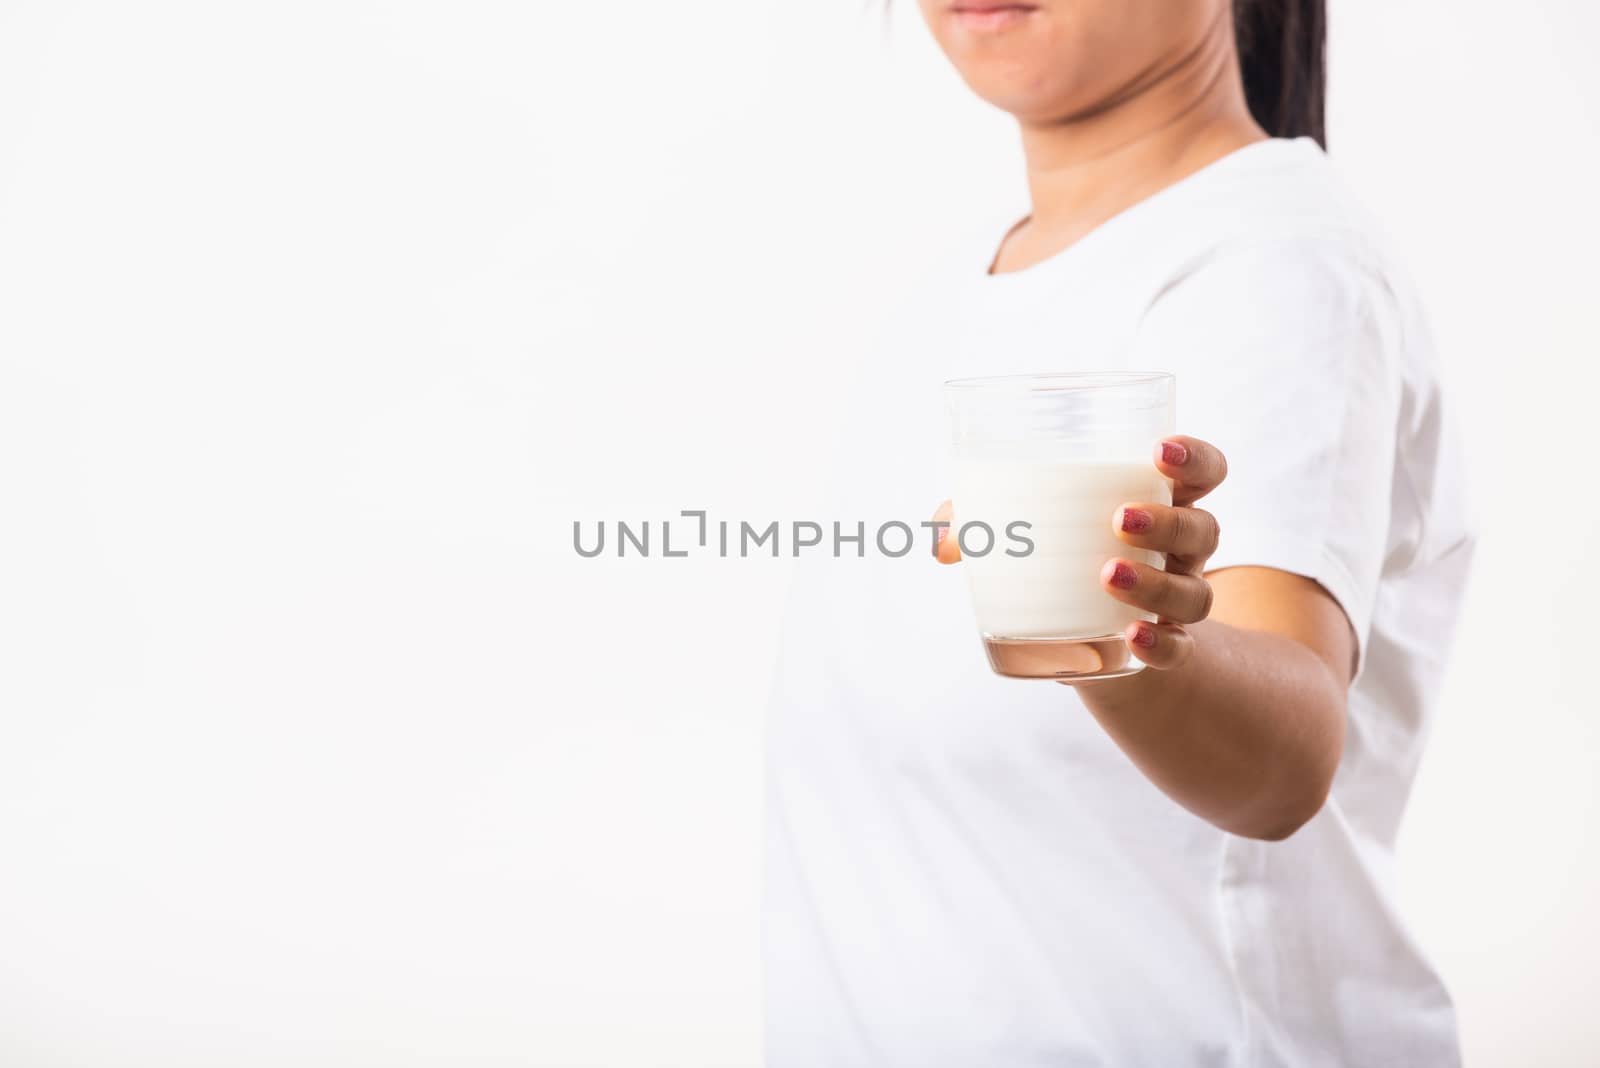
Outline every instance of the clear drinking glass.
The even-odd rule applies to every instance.
[[[1162,554],[1134,549],[1115,537],[1114,520],[1118,505],[1134,502],[1171,503],[1171,486],[1153,464],[1158,440],[1175,432],[1175,380],[1172,374],[1153,372],[1027,375],[953,380],[944,384],[953,433],[955,479],[951,536],[959,537],[980,633],[994,672],[1007,677],[1054,679],[1113,678],[1138,672],[1144,665],[1130,654],[1123,631],[1130,621],[1155,618],[1115,600],[1100,584],[1100,570],[1113,555],[1163,567]]]

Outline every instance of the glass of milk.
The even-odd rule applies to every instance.
[[[1027,375],[953,380],[945,384],[953,434],[955,476],[951,536],[959,537],[979,630],[994,672],[1007,677],[1084,680],[1129,675],[1144,667],[1128,650],[1124,632],[1130,621],[1156,618],[1119,602],[1103,589],[1098,576],[1107,560],[1115,556],[1163,567],[1162,554],[1134,549],[1117,539],[1114,524],[1119,504],[1140,502],[1171,503],[1171,487],[1152,462],[1157,442],[1175,432],[1175,379],[1171,374],[1154,372]]]

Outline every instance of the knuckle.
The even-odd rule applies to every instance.
[[[1193,508],[1174,509],[1172,542],[1175,552],[1186,557],[1209,557],[1217,548],[1220,531],[1214,516],[1206,511]]]
[[[1200,553],[1208,557],[1215,553],[1220,543],[1220,525],[1212,513],[1205,511],[1197,511],[1196,515],[1202,527]]]
[[[1156,504],[1149,507],[1156,520],[1151,532],[1157,544],[1165,544],[1177,537],[1182,524],[1181,509],[1168,505]]]
[[[1198,522],[1194,509],[1180,508],[1174,510],[1173,543],[1178,553],[1186,555],[1192,552],[1192,548],[1203,536],[1198,527]]]
[[[1167,572],[1161,572],[1158,587],[1153,593],[1151,600],[1153,609],[1163,616],[1176,617],[1183,614],[1185,600],[1182,585],[1183,575]]]
[[[1193,623],[1201,621],[1209,615],[1213,594],[1210,584],[1195,576],[1183,575],[1167,575],[1160,592],[1158,612],[1163,615],[1184,623]]]
[[[1174,547],[1174,551],[1181,551],[1180,547],[1184,538],[1189,520],[1185,514],[1186,509],[1179,507],[1173,507],[1167,510],[1165,527],[1163,531],[1165,543]]]

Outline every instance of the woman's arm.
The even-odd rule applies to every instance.
[[[1204,566],[1216,549],[1220,535],[1215,518],[1193,504],[1224,481],[1228,466],[1218,449],[1195,438],[1175,437],[1157,448],[1156,465],[1173,483],[1173,506],[1129,501],[1111,518],[1119,538],[1129,546],[1166,553],[1165,570],[1127,559],[1107,560],[1100,579],[1109,596],[1158,615],[1157,623],[1131,623],[1126,632],[1132,652],[1150,668],[1125,678],[1075,683],[1089,711],[1142,772],[1175,801],[1224,830],[1241,836],[1274,840],[1286,838],[1317,813],[1326,799],[1342,753],[1347,693],[1355,662],[1356,641],[1343,609],[1317,582],[1280,569],[1238,566],[1206,574]],[[936,555],[945,563],[960,559],[956,538],[942,539]]]
[[[1285,839],[1318,812],[1326,798],[1342,751],[1348,682],[1354,644],[1344,613],[1327,593],[1311,580],[1272,569],[1240,567],[1208,575],[1215,598],[1209,620],[1187,627],[1181,639],[1163,633],[1154,648],[1134,651],[1157,662],[1172,654],[1182,658],[1166,670],[1148,670],[1125,678],[1080,684],[1077,688],[1089,711],[1142,772],[1172,799],[1226,831],[1248,838]],[[1186,655],[1174,653],[1179,642],[1192,647]]]
[[[1079,684],[1080,697],[1105,730],[1153,783],[1186,808],[1233,834],[1262,839],[1284,839],[1315,815],[1326,799],[1342,752],[1347,693],[1355,658],[1354,638],[1342,609],[1324,589],[1310,579],[1269,568],[1241,567],[1203,574],[1220,538],[1215,518],[1193,504],[1224,481],[1228,467],[1220,452],[1206,442],[1181,436],[1156,448],[1156,466],[1173,481],[1173,507],[1130,502],[1112,519],[1119,538],[1131,546],[1167,553],[1165,571],[1127,560],[1108,560],[1100,578],[1110,596],[1159,615],[1157,624],[1137,623],[1127,628],[1131,648],[1151,669],[1126,678]]]

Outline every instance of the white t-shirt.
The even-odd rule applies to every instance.
[[[1244,148],[1119,215],[1058,256],[1017,274],[985,274],[999,231],[990,231],[861,373],[831,520],[917,523],[951,492],[941,382],[950,377],[1071,370],[1169,370],[1177,373],[1178,429],[1218,444],[1231,462],[1228,482],[1202,504],[1220,518],[1221,547],[1210,566],[1263,565],[1315,578],[1343,605],[1361,645],[1342,760],[1327,807],[1290,839],[1274,844],[1230,836],[1163,796],[1100,729],[1070,687],[993,676],[981,649],[961,568],[936,566],[922,543],[910,556],[806,554],[800,563],[769,714],[766,942],[768,1068],[981,1068],[1226,1065],[1431,1066],[1458,1063],[1452,1002],[1396,912],[1393,843],[1427,730],[1471,550],[1458,455],[1428,336],[1412,299],[1314,142],[1275,140]]]

